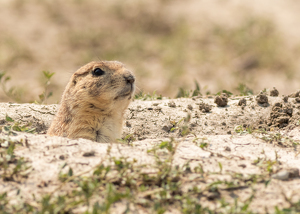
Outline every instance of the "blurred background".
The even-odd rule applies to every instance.
[[[65,0],[0,0],[0,73],[5,75],[1,80],[0,101],[32,102],[41,98],[41,94],[48,96],[51,91],[47,104],[59,102],[63,90],[73,72],[86,63],[95,60],[117,60],[122,62],[135,73],[137,80],[138,92],[162,94],[163,96],[175,98],[180,88],[188,91],[195,89],[195,80],[200,86],[201,94],[216,93],[224,89],[238,95],[246,88],[256,93],[265,88],[277,88],[281,94],[289,94],[299,89],[300,75],[300,24],[300,1],[292,0],[279,1],[269,0],[181,0],[101,0]],[[51,78],[51,82],[45,94],[46,79],[44,72],[55,73]]]

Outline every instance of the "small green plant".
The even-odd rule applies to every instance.
[[[252,134],[254,131],[252,126],[249,126],[245,127],[242,125],[237,125],[239,126],[235,126],[234,131],[240,135],[248,134]]]
[[[68,164],[64,164],[61,169],[59,173],[59,180],[63,182],[67,180],[68,179],[73,176],[73,170],[70,166],[68,171],[66,172],[68,173],[63,173],[62,171],[67,165]]]
[[[20,125],[20,123],[15,121],[10,117],[7,114],[5,120],[6,118],[7,125],[4,125],[2,128],[6,134],[7,133],[8,135],[13,134],[11,135],[15,135],[17,134],[13,131],[24,132],[31,133],[35,133],[35,128],[30,128],[30,126],[31,124],[24,125]]]
[[[11,99],[16,102],[21,102],[23,101],[22,97],[23,93],[24,90],[18,87],[13,87],[15,86],[9,87],[8,88],[7,84],[11,79],[12,78],[5,73],[7,72],[0,72],[0,85],[5,95]],[[44,85],[44,89],[43,93],[39,95],[39,102],[37,101],[35,102],[40,103],[46,103],[47,99],[53,95],[53,93],[52,92],[48,92],[51,78],[56,73],[52,73],[48,71],[43,71],[43,76],[44,76],[46,80]]]
[[[27,165],[27,161],[24,160],[24,158],[20,158],[16,157],[14,153],[15,147],[18,142],[14,141],[13,142],[10,138],[6,138],[4,139],[0,138],[0,168],[4,170],[0,170],[0,178],[4,181],[18,181],[23,178],[27,177],[30,171],[29,170],[31,167]]]
[[[248,87],[243,83],[240,83],[236,89],[239,91],[239,95],[242,96],[246,96],[253,95],[253,90]]]
[[[255,195],[255,191],[244,201],[237,199],[232,203],[225,200],[223,193],[241,189],[250,188],[256,183],[266,182],[269,178],[268,174],[258,175],[249,175],[245,176],[239,173],[233,173],[223,169],[222,163],[219,161],[219,170],[215,172],[204,171],[203,167],[200,163],[192,169],[189,161],[180,166],[173,161],[179,144],[176,140],[172,138],[154,145],[152,149],[148,150],[148,154],[153,155],[155,161],[151,164],[139,164],[136,160],[129,157],[114,157],[110,155],[111,145],[107,150],[107,154],[98,165],[86,171],[75,174],[71,167],[67,168],[67,164],[63,165],[58,177],[61,184],[52,193],[43,195],[38,199],[34,197],[33,202],[25,202],[18,205],[18,212],[21,213],[26,211],[32,213],[72,213],[76,210],[81,209],[85,209],[85,213],[112,213],[112,207],[122,201],[125,205],[122,212],[127,213],[131,213],[133,208],[141,208],[150,213],[163,213],[171,208],[177,210],[181,213],[229,213],[252,213],[249,207]],[[8,204],[7,193],[0,193],[0,209],[12,212],[15,208]],[[199,199],[204,200],[213,200],[218,206],[213,210],[201,203]],[[22,170],[16,170],[15,174],[10,170],[6,170],[5,179],[17,178],[17,174],[21,174]],[[10,144],[5,154],[17,158],[13,154],[15,144]],[[215,179],[215,175],[221,175],[225,175],[229,178],[225,180]],[[191,186],[188,190],[182,191],[186,186]],[[201,184],[201,188],[194,184]],[[259,160],[256,164],[260,164]]]
[[[258,158],[253,162],[253,166],[254,165],[258,166],[263,169],[268,173],[269,173],[269,175],[273,173],[273,168],[275,165],[279,165],[280,164],[278,160],[271,160],[266,157],[262,158]]]
[[[275,133],[260,131],[257,137],[265,141],[265,142],[281,146],[286,147],[293,147],[296,149],[300,142],[299,140],[295,140],[291,138],[287,137],[280,133]]]
[[[12,78],[5,73],[7,72],[0,72],[0,83],[2,90],[6,96],[16,102],[20,102],[22,101],[22,97],[23,91],[21,88],[13,87],[8,87],[7,84],[11,79]]]
[[[162,95],[157,95],[155,90],[152,94],[152,95],[148,93],[147,94],[142,91],[138,92],[140,93],[135,94],[135,99],[139,99],[144,101],[147,100],[162,100],[163,96],[162,98]]]
[[[194,83],[195,81],[195,89],[193,90],[186,90],[182,88],[179,88],[179,90],[176,96],[176,98],[185,97],[192,97],[200,95],[202,95],[201,92],[200,86],[198,82],[195,79]]]
[[[47,102],[47,99],[53,95],[53,92],[48,92],[50,83],[51,83],[50,81],[52,77],[55,73],[54,72],[52,73],[48,71],[43,71],[44,78],[46,79],[45,83],[44,84],[44,89],[43,93],[39,95],[39,96],[40,101],[38,102],[42,104]]]
[[[219,91],[216,95],[221,95],[223,93],[227,94],[228,96],[229,97],[233,95],[233,93],[229,91],[225,90],[223,90]]]
[[[208,148],[209,144],[208,139],[205,137],[201,138],[195,138],[193,141],[194,143],[202,149],[204,149]]]
[[[173,120],[170,120],[171,125],[173,126],[170,130],[170,132],[176,132],[174,131],[179,130],[179,132],[181,136],[185,136],[189,134],[190,132],[191,134],[191,131],[189,127],[188,126],[189,121],[190,123],[191,115],[189,114],[187,114],[187,117],[183,118],[177,122]]]
[[[129,134],[127,135],[122,139],[118,139],[118,142],[123,143],[129,145],[131,145],[134,140],[135,142],[135,137],[134,139],[133,134]]]

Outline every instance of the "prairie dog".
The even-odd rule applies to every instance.
[[[128,106],[132,98],[135,88],[135,77],[122,63],[115,61],[101,61],[97,62],[91,62],[78,69],[72,76],[63,93],[60,106],[56,115],[47,133],[49,136],[62,136],[74,139],[79,138],[83,138],[99,142],[112,142],[121,137],[123,122],[124,111]]]

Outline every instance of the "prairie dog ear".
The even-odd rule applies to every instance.
[[[75,76],[72,81],[73,85],[76,85],[77,83],[76,78],[75,80]]]
[[[71,81],[73,86],[75,86],[77,83],[77,76],[73,75],[72,78],[72,80]]]

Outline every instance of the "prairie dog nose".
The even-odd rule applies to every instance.
[[[128,76],[124,76],[124,77],[127,82],[128,83],[133,84],[135,80],[134,76],[132,75],[126,75]]]

